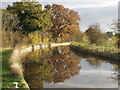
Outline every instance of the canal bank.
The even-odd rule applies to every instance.
[[[119,60],[120,50],[116,48],[112,50],[113,49],[109,50],[107,49],[103,47],[104,48],[99,48],[99,46],[93,47],[92,47],[89,45],[83,45],[79,43],[72,43],[70,46],[71,50],[73,50],[73,51],[78,53],[85,54],[86,56],[86,54],[90,56],[104,58],[105,59],[118,60]]]

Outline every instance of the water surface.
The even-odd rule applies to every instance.
[[[106,61],[107,60],[102,60],[91,57],[84,58],[83,56],[77,55],[73,52],[71,51],[69,47],[56,47],[58,48],[54,48],[42,50],[37,50],[29,53],[24,57],[21,58],[24,60],[24,75],[25,79],[30,87],[31,88],[118,88],[118,82],[117,78],[118,72],[117,73],[118,67],[118,65],[114,63]]]

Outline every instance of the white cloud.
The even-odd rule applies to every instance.
[[[94,3],[98,2],[96,3],[102,3],[100,2],[105,3],[109,3],[118,2],[120,0],[83,0],[85,1],[81,0],[39,0],[37,1],[44,2],[81,2],[88,3],[86,2]]]
[[[64,6],[72,9],[73,8],[80,8],[95,7],[103,7],[110,6],[114,6],[118,4],[119,0],[83,0],[85,1],[81,0],[35,0],[37,1],[41,2],[39,3],[48,4],[55,3],[64,5]],[[23,0],[1,0],[1,2],[10,2],[21,1]]]
[[[83,0],[85,1],[81,0],[71,0],[73,1],[69,0],[41,0],[38,2],[50,4],[53,3],[55,3],[64,5],[64,6],[72,9],[77,8],[82,8],[95,7],[101,7],[114,6],[118,5],[119,0]]]

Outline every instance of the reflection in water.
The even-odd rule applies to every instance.
[[[79,87],[79,88],[84,86],[85,88],[90,86],[91,87],[95,88],[97,84],[98,85],[101,85],[102,88],[105,84],[105,81],[109,86],[109,82],[113,79],[117,81],[117,78],[114,78],[115,75],[118,75],[116,73],[118,69],[118,66],[119,65],[107,63],[109,62],[104,60],[99,60],[91,57],[87,59],[82,59],[71,51],[70,51],[69,47],[59,47],[55,48],[48,49],[42,50],[37,50],[29,53],[24,57],[22,57],[22,58],[24,62],[24,75],[25,79],[30,87],[31,88],[41,88],[45,87],[44,84],[52,83],[50,84],[56,83],[57,86],[60,82],[69,86],[64,86],[66,87],[70,87],[69,85],[75,85],[72,87]],[[113,73],[111,77],[110,74],[112,69],[114,73]],[[111,78],[111,79],[108,79],[108,75]],[[113,84],[112,81],[110,84]],[[99,74],[96,72],[100,72]],[[91,82],[91,80],[93,81],[95,82]],[[73,77],[75,78],[70,78]],[[100,81],[101,79],[101,83]],[[54,87],[53,85],[52,87]],[[101,86],[97,86],[99,87]],[[49,88],[49,85],[48,86]]]
[[[120,68],[118,71],[118,86],[119,90],[120,90]],[[119,65],[120,65],[120,64],[119,63]]]
[[[53,77],[53,82],[55,83],[60,82],[64,82],[64,80],[68,79],[78,74],[79,74],[80,68],[79,64],[80,62],[79,58],[77,58],[79,57],[71,53],[69,49],[67,48],[63,48],[61,49],[57,49],[53,50],[53,54],[49,60],[47,60],[51,63],[49,64],[52,64],[54,68],[53,69],[52,73]]]
[[[27,82],[30,88],[43,88],[44,82],[44,81],[49,83],[50,82],[52,81],[52,74],[51,73],[52,69],[52,65],[51,65],[45,60],[40,60],[42,61],[35,63],[37,62],[27,62],[25,65],[25,79]]]
[[[95,68],[100,67],[100,66],[104,61],[94,59],[96,58],[91,58],[87,60],[87,61],[91,67]]]
[[[80,68],[82,68],[78,65],[80,65],[80,60],[79,60],[80,58],[71,52],[70,49],[66,48],[67,47],[63,48],[58,48],[60,47],[56,48],[50,52],[51,51],[45,52],[42,51],[44,50],[35,51],[28,54],[29,55],[24,58],[25,59],[27,59],[25,63],[24,62],[24,67],[25,73],[24,71],[25,76],[24,76],[26,80],[30,87],[31,88],[43,88],[44,84],[44,82],[50,83],[51,82],[57,83],[60,82],[64,82],[65,80],[70,78],[78,74],[79,74]],[[41,54],[42,52],[42,56]]]

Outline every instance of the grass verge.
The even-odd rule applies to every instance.
[[[8,62],[10,61],[8,61],[11,55],[12,51],[12,49],[7,49],[9,50],[0,50],[0,54],[2,59],[1,59],[0,63],[2,66],[2,77],[1,75],[2,81],[2,88],[7,88],[14,87],[13,83],[16,82],[20,83],[19,84],[19,87],[23,88],[27,88],[25,81],[21,78],[21,76],[13,74],[11,71],[11,69],[9,67],[9,63]]]
[[[104,46],[99,46],[89,45],[87,44],[74,42],[74,43],[71,44],[70,48],[75,52],[82,53],[83,54],[87,54],[92,56],[97,57],[108,59],[117,60],[119,59],[119,56],[120,54],[118,49],[114,47],[113,48],[109,48]]]

